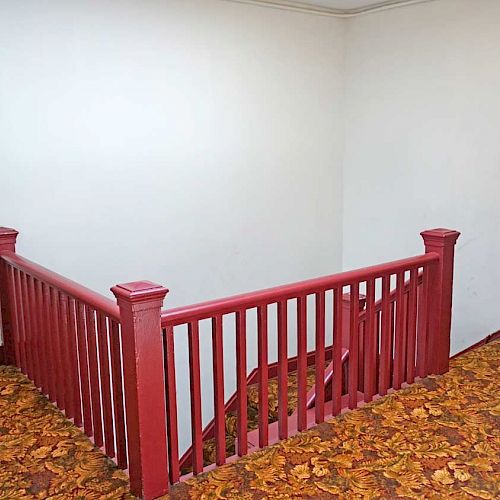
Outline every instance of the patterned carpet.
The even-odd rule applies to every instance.
[[[442,377],[430,377],[419,383],[287,440],[175,487],[169,496],[173,499],[195,498],[199,499],[226,498],[230,499],[327,498],[444,498],[500,499],[500,340],[453,359],[451,371]]]
[[[83,433],[64,417],[46,398],[42,396],[29,380],[14,367],[0,366],[0,500],[42,498],[59,499],[78,498],[88,500],[134,498],[129,492],[128,477],[97,449],[93,445]]]
[[[431,377],[420,383],[268,448],[172,488],[170,499],[196,499],[235,498],[249,499],[308,498],[471,498],[500,499],[500,341],[496,341],[453,360],[451,372],[441,377]],[[52,405],[48,402],[20,372],[11,367],[0,367],[0,499],[52,498],[110,499],[133,498],[129,491],[126,475],[120,471],[77,429]]]

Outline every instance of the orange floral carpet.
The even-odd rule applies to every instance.
[[[6,366],[0,366],[0,500],[43,498],[57,499],[80,498],[85,500],[135,498],[129,493],[128,476],[122,471],[117,469],[109,459],[89,441],[90,440],[44,397],[40,393],[28,379],[15,368]]]
[[[467,498],[500,499],[500,341],[496,341],[452,360],[450,372],[442,376],[431,377],[315,428],[172,488],[170,498],[175,499],[195,498],[199,499],[232,498],[236,499],[335,498],[382,498],[455,499]]]
[[[453,359],[450,372],[440,377],[430,377],[414,385],[280,443],[172,488],[170,498],[175,499],[199,498],[208,500],[218,498],[266,499],[291,498],[471,498],[500,499],[500,340]],[[126,499],[133,498],[129,491],[127,476],[108,459],[14,367],[0,367],[0,500],[37,498]]]

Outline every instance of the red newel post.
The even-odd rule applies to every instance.
[[[434,374],[442,374],[449,370],[450,339],[454,258],[455,245],[460,233],[454,230],[442,229],[434,229],[422,232],[421,235],[424,241],[426,253],[435,253],[439,255],[440,260],[430,274],[429,293],[429,324],[427,362],[428,372]]]
[[[129,472],[132,491],[136,495],[145,499],[153,499],[168,492],[168,478],[165,405],[165,379],[163,361],[163,348],[161,328],[160,312],[167,289],[154,283],[142,281],[118,285],[111,289],[116,297],[120,311],[123,357],[124,383],[127,425],[127,434],[129,458]]]
[[[9,303],[8,280],[6,266],[0,261],[0,311],[1,331],[4,345],[0,349],[0,363],[11,364],[16,364],[20,361],[15,359],[12,316],[13,312]],[[10,228],[0,227],[0,255],[6,252],[15,252],[15,248],[18,231]]]

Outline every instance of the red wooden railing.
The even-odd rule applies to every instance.
[[[118,304],[15,254],[16,230],[0,228],[0,291],[4,361],[18,366],[45,394],[124,468],[128,467],[133,493],[151,499],[166,493],[170,485],[181,480],[179,445],[178,392],[175,346],[181,335],[187,335],[191,418],[191,462],[195,476],[206,469],[203,462],[203,427],[202,402],[208,395],[202,390],[200,345],[206,334],[199,324],[210,320],[213,369],[213,434],[216,444],[216,466],[235,457],[226,457],[225,415],[227,408],[224,390],[225,324],[232,318],[236,345],[236,388],[237,434],[236,453],[240,456],[331,417],[430,373],[441,374],[448,369],[454,246],[459,233],[441,229],[423,232],[426,254],[394,262],[185,307],[160,311],[167,289],[149,282],[136,282],[112,287]],[[256,311],[257,353],[256,379],[259,387],[258,429],[252,433],[247,430],[248,343],[253,326],[249,321],[249,311]],[[297,349],[298,402],[296,412],[289,418],[287,382],[291,362],[288,353],[291,345]],[[268,383],[270,375],[278,376],[278,422],[269,423]],[[313,389],[308,393],[305,373],[313,355],[316,375]],[[277,342],[277,360],[269,364],[269,347]],[[348,368],[342,377],[343,362],[348,359]],[[316,348],[308,354],[308,339]],[[327,342],[327,329],[332,335],[332,345]],[[293,308],[295,315],[293,326],[289,314]],[[360,311],[360,302],[366,300],[366,308]],[[276,313],[276,325],[269,312]],[[391,291],[391,277],[396,287]],[[346,291],[352,300],[345,301]]]

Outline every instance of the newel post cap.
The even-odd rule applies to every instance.
[[[120,301],[124,301],[133,304],[138,304],[158,301],[162,302],[168,291],[168,289],[162,286],[149,281],[138,281],[117,285],[111,288],[111,290],[119,302]]]
[[[9,251],[15,251],[15,247],[16,241],[18,235],[18,231],[14,229],[5,227],[0,227],[0,250]]]
[[[453,246],[456,242],[461,233],[457,231],[443,228],[437,228],[435,229],[427,230],[420,233],[426,245],[439,246]]]
[[[19,233],[18,231],[12,228],[4,227],[0,227],[0,240],[11,240],[15,242],[16,238]]]

